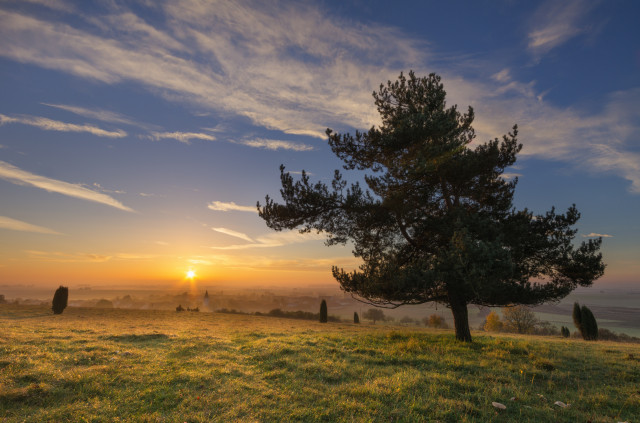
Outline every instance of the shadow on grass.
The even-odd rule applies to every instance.
[[[169,335],[158,333],[153,333],[151,334],[131,334],[113,335],[100,337],[101,339],[119,342],[134,343],[140,343],[163,342],[167,341],[171,338]]]

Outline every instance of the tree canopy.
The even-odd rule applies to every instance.
[[[364,132],[340,134],[327,129],[328,142],[332,150],[344,163],[344,170],[365,172],[366,190],[357,183],[348,185],[340,171],[336,169],[332,183],[312,183],[305,171],[297,181],[281,165],[282,205],[267,196],[263,207],[258,203],[259,214],[270,228],[278,230],[299,228],[301,232],[318,231],[327,234],[326,245],[353,243],[353,254],[364,262],[356,271],[348,271],[335,267],[331,271],[343,290],[368,303],[390,307],[436,301],[452,309],[457,339],[471,342],[466,305],[501,306],[519,304],[534,305],[563,298],[578,286],[588,286],[604,272],[599,239],[589,239],[576,246],[572,243],[577,231],[574,227],[580,216],[574,204],[562,215],[553,209],[537,216],[528,210],[516,210],[512,203],[517,180],[503,177],[505,169],[513,165],[522,146],[517,139],[517,125],[507,135],[474,146],[473,108],[461,113],[455,105],[447,108],[445,91],[440,77],[434,74],[420,78],[410,71],[407,77],[402,72],[397,81],[384,83],[373,95],[382,123]]]

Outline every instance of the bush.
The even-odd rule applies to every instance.
[[[540,323],[539,322],[534,313],[526,306],[519,305],[517,306],[502,308],[502,313],[504,320],[504,325],[507,330],[521,334],[533,333],[536,325]]]
[[[357,312],[354,312],[354,322],[355,324],[359,324],[360,322],[359,317]]]
[[[176,312],[182,312],[186,310],[180,305],[176,307]]]
[[[561,328],[561,335],[565,338],[569,338],[570,334],[570,330],[567,327],[563,326]]]
[[[599,328],[598,333],[598,339],[602,340],[619,342],[623,342],[640,343],[640,338],[631,336],[627,334],[623,333],[616,333],[610,330],[603,328]]]
[[[322,323],[327,323],[328,319],[328,315],[327,304],[325,300],[323,299],[321,303],[319,321]]]
[[[487,316],[483,329],[488,332],[499,332],[503,330],[504,325],[499,316],[495,311],[491,311]]]
[[[589,308],[583,305],[581,308],[578,302],[574,303],[573,316],[573,320],[576,327],[584,340],[598,340],[598,327],[597,322],[593,314]]]
[[[68,287],[61,286],[55,291],[52,303],[52,309],[54,314],[62,314],[63,310],[67,307],[68,297]]]
[[[423,319],[423,322],[426,326],[434,328],[440,328],[444,329],[448,328],[448,326],[445,320],[442,316],[435,314],[433,314]]]

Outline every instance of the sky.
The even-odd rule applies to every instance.
[[[419,77],[434,72],[442,77],[449,105],[474,108],[477,144],[504,135],[517,122],[524,147],[507,177],[519,176],[514,205],[542,214],[554,206],[561,212],[575,203],[582,216],[575,242],[601,236],[606,271],[595,287],[640,288],[640,103],[640,3],[632,0],[590,1],[394,1],[132,1],[0,0],[0,285],[137,286],[181,285],[191,269],[202,286],[305,286],[334,283],[330,266],[357,267],[349,245],[325,247],[323,235],[271,231],[257,215],[256,204],[267,195],[279,199],[279,164],[296,173],[306,170],[314,181],[328,181],[341,164],[327,145],[325,129],[352,133],[380,123],[371,93],[381,85],[412,69]]]

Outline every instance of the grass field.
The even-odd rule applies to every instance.
[[[0,422],[85,421],[248,422],[261,421],[490,422],[640,422],[640,349],[638,345],[501,335],[493,338],[476,332],[474,344],[457,343],[451,332],[414,328],[408,329],[377,326],[312,322],[252,316],[160,311],[67,308],[62,315],[53,316],[48,308],[0,304]],[[506,410],[499,411],[491,405],[495,401],[506,405]],[[553,404],[555,400],[572,404],[565,409]]]

